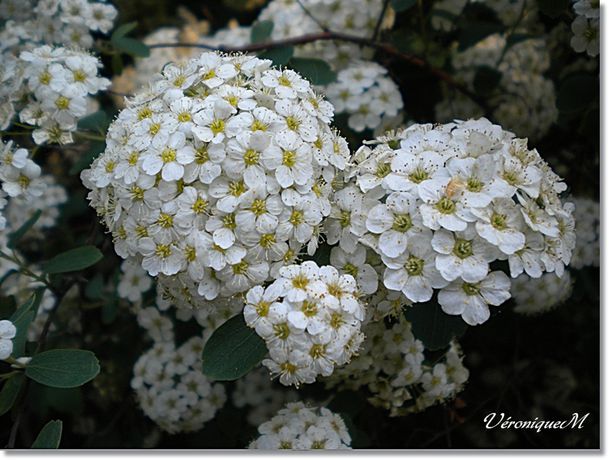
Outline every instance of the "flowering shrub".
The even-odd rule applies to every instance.
[[[188,10],[182,1],[7,0],[0,2],[0,411],[8,448],[221,448],[286,449],[534,447],[596,448],[599,444],[598,329],[588,327],[599,320],[600,211],[599,198],[599,4],[593,1],[501,0],[478,1],[454,0],[220,0]],[[572,433],[485,429],[488,408],[513,418],[548,420],[588,412],[591,420]]]

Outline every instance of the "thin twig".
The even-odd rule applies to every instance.
[[[310,17],[324,32],[329,32],[329,28],[325,25],[314,16],[307,7],[303,4],[301,0],[296,0],[298,4],[306,15]]]
[[[427,71],[440,80],[464,94],[483,108],[485,112],[489,112],[487,103],[464,85],[455,80],[452,76],[440,69],[432,67],[429,63],[420,57],[400,51],[389,43],[377,42],[369,38],[334,32],[321,32],[297,36],[275,41],[268,41],[237,47],[222,46],[216,47],[201,43],[161,43],[150,45],[150,48],[187,47],[209,49],[229,53],[246,52],[254,52],[286,46],[295,46],[314,42],[331,40],[349,42],[372,48]]]
[[[63,290],[59,291],[53,290],[56,296],[54,304],[45,322],[42,332],[41,332],[35,354],[42,351],[54,316],[63,298],[74,283],[72,280]],[[25,383],[21,398],[17,411],[17,415],[9,436],[7,448],[11,449],[15,447],[16,438],[21,420],[24,412],[27,399],[27,394],[29,387],[29,378]]]
[[[118,92],[110,89],[106,89],[108,90],[104,90],[109,94],[114,95],[122,97],[133,97],[133,95],[129,93]]]
[[[389,5],[389,0],[384,0],[382,7],[382,9],[377,21],[372,38],[373,41],[377,41],[380,31],[382,23]]]

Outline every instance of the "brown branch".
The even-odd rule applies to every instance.
[[[381,12],[377,20],[372,38],[375,42],[378,39],[382,24],[387,10],[389,5],[389,0],[384,0],[382,7]]]
[[[287,46],[294,46],[306,44],[318,41],[329,41],[333,40],[353,43],[363,46],[372,48],[401,60],[411,65],[425,70],[440,80],[467,96],[479,105],[488,113],[489,109],[485,101],[464,85],[456,80],[450,75],[441,69],[435,68],[422,58],[418,56],[400,51],[389,43],[376,41],[369,38],[334,32],[319,32],[273,41],[268,41],[237,47],[224,46],[216,47],[201,43],[161,43],[150,45],[150,48],[182,47],[189,48],[201,48],[229,53],[240,52],[255,52]]]

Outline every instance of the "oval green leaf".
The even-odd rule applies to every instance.
[[[259,58],[264,59],[268,59],[272,61],[274,65],[285,65],[289,61],[293,54],[294,50],[294,46],[285,46],[277,48],[270,49],[258,55]]]
[[[24,380],[24,376],[22,372],[13,376],[6,381],[0,392],[0,416],[4,415],[7,412],[12,408],[17,398],[19,391]]]
[[[85,350],[69,349],[56,349],[43,352],[34,356],[25,368],[25,373],[27,377],[41,384],[56,388],[71,388],[80,386],[88,382],[94,378],[99,374],[100,368],[99,363],[94,353]]]
[[[18,358],[24,355],[27,336],[27,332],[30,324],[36,316],[40,304],[42,299],[45,288],[41,287],[36,290],[32,296],[11,315],[10,320],[14,325],[16,329],[16,336],[12,339],[13,345],[12,357]]]
[[[252,43],[259,43],[265,41],[270,38],[274,25],[272,21],[267,20],[256,22],[252,27],[251,32],[250,39]]]
[[[262,338],[257,335],[255,331],[247,326],[241,313],[227,321],[215,331],[205,345],[202,355],[203,362],[202,369],[203,373],[214,380],[230,381],[240,378],[261,362],[268,352],[265,343]]]
[[[15,231],[9,234],[8,238],[7,247],[11,249],[14,249],[16,245],[23,236],[33,227],[40,217],[42,213],[42,210],[38,210]]]
[[[49,274],[55,274],[76,271],[84,269],[93,265],[103,258],[103,254],[95,246],[82,246],[57,255],[42,265],[43,271]]]
[[[31,447],[33,449],[57,449],[60,443],[62,432],[62,420],[52,420],[47,423],[42,429],[35,440]]]
[[[310,81],[313,85],[326,85],[335,81],[336,79],[336,74],[326,62],[320,59],[310,58],[298,58],[294,57],[289,61],[288,65],[302,76]]]

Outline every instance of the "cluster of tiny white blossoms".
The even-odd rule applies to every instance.
[[[57,143],[62,144],[74,142],[71,133],[77,129],[77,121],[91,111],[87,106],[90,96],[107,87],[111,83],[108,79],[98,76],[98,70],[101,66],[100,60],[86,52],[45,45],[20,54],[19,60],[23,62],[23,77],[28,89],[28,98],[19,114],[20,122],[35,126],[32,136],[36,144]]]
[[[600,260],[600,207],[598,202],[588,198],[578,197],[574,197],[572,200],[575,206],[574,215],[576,223],[576,244],[571,261],[570,266],[576,269],[579,269],[588,266],[598,267]]]
[[[357,61],[352,61],[346,68],[338,72],[336,82],[328,85],[326,89],[327,97],[334,106],[337,114],[344,113],[348,114],[348,126],[355,131],[360,132],[367,128],[374,129],[382,123],[383,119],[395,117],[403,107],[402,97],[398,87],[387,75],[387,70],[375,62]]]
[[[589,56],[594,57],[598,56],[600,44],[600,0],[574,0],[573,9],[576,15],[571,27],[573,34],[571,41],[571,47],[578,53],[586,52]]]
[[[120,269],[119,281],[117,287],[117,293],[119,297],[140,306],[143,299],[143,294],[149,290],[152,286],[153,280],[143,268],[132,260],[128,259],[122,262]]]
[[[41,168],[31,159],[28,150],[21,148],[14,148],[12,141],[5,142],[0,139],[0,184],[2,188],[0,191],[0,231],[4,231],[7,226],[7,220],[4,215],[3,211],[9,203],[8,196],[11,200],[21,196],[26,201],[32,201],[40,197],[46,189],[46,184],[41,178]]]
[[[357,351],[364,337],[360,330],[361,324],[365,317],[365,307],[358,297],[358,289],[355,279],[350,275],[341,275],[336,268],[329,266],[319,267],[314,261],[307,261],[299,265],[289,265],[280,269],[276,280],[266,288],[257,285],[246,293],[246,304],[243,312],[247,325],[254,329],[266,342],[270,357],[262,362],[283,385],[296,385],[315,382],[317,375],[330,376],[335,368],[346,364]]]
[[[375,141],[372,149],[365,145],[353,156],[357,165],[349,173],[350,183],[336,193],[334,207],[324,227],[329,244],[337,243],[347,253],[354,253],[359,245],[366,245],[381,257],[384,268],[382,277],[385,287],[391,291],[401,291],[410,302],[428,302],[438,289],[438,301],[446,313],[461,316],[470,325],[482,324],[490,317],[489,305],[499,305],[510,297],[510,279],[506,274],[491,267],[492,262],[507,260],[512,279],[524,272],[533,277],[540,277],[545,270],[562,276],[575,245],[573,203],[562,203],[558,195],[566,190],[566,186],[536,151],[527,149],[527,142],[483,118],[440,125],[414,125],[391,136]]]
[[[548,311],[558,306],[567,300],[571,296],[573,285],[570,272],[566,271],[564,275],[560,278],[553,273],[546,273],[539,278],[532,278],[524,273],[513,281],[513,292],[515,304],[514,311],[521,314],[528,315],[537,315]]]
[[[527,39],[508,47],[505,35],[493,34],[480,41],[475,45],[461,52],[455,52],[452,58],[452,64],[457,78],[468,86],[471,90],[475,91],[474,81],[480,68],[492,68],[500,73],[501,77],[496,89],[488,97],[489,106],[493,108],[493,117],[499,124],[521,136],[535,140],[544,136],[558,117],[558,111],[555,104],[556,96],[553,82],[544,76],[550,65],[550,56],[544,38]],[[485,113],[480,106],[463,94],[459,93],[445,98],[436,105],[436,117],[439,121],[447,122],[455,118],[478,117]]]
[[[173,341],[156,341],[152,348],[140,357],[134,367],[134,375],[130,386],[135,390],[138,401],[145,414],[168,433],[199,431],[223,406],[226,401],[225,388],[220,384],[211,382],[202,374],[200,358],[204,343],[201,337],[193,337],[179,347],[174,346]]]
[[[17,331],[15,325],[11,321],[7,320],[0,320],[0,359],[3,360],[9,358],[12,353],[13,349],[13,344],[12,340],[16,335]]]
[[[157,276],[160,289],[183,293],[175,298],[185,307],[204,301],[241,293],[274,277],[282,266],[290,264],[305,245],[312,254],[317,246],[319,226],[330,210],[331,184],[337,171],[344,168],[349,155],[347,142],[329,127],[333,107],[313,92],[309,83],[293,71],[272,69],[270,61],[242,55],[227,56],[216,53],[205,53],[182,65],[168,64],[148,89],[134,97],[109,128],[106,149],[81,176],[86,187],[92,190],[87,197],[112,233],[116,251],[122,258],[140,258],[142,267],[151,275]]]
[[[259,437],[250,443],[249,449],[275,450],[282,449],[294,450],[333,449],[350,449],[351,437],[341,416],[332,412],[326,408],[308,407],[302,402],[289,403],[270,420],[263,423],[258,427]]]
[[[0,18],[6,20],[0,33],[0,48],[16,47],[31,48],[33,44],[45,43],[66,46],[73,48],[91,48],[94,40],[92,33],[107,33],[112,29],[114,20],[118,13],[114,6],[104,1],[76,0],[3,0],[0,4]]]
[[[428,407],[454,398],[468,380],[469,372],[463,365],[460,347],[454,341],[443,356],[430,364],[425,358],[423,343],[414,337],[410,323],[406,321],[402,313],[398,313],[390,324],[380,321],[369,321],[362,330],[366,336],[362,349],[348,365],[335,371],[326,381],[326,387],[358,391],[363,388],[369,393],[368,401],[375,406],[384,408],[389,411],[390,416],[401,416],[409,413],[422,411]]]
[[[247,409],[247,421],[255,427],[268,420],[280,409],[288,402],[293,402],[298,400],[298,395],[296,391],[282,387],[274,382],[270,379],[267,371],[263,367],[258,367],[236,382],[235,388],[231,396],[232,401],[235,407]]]

